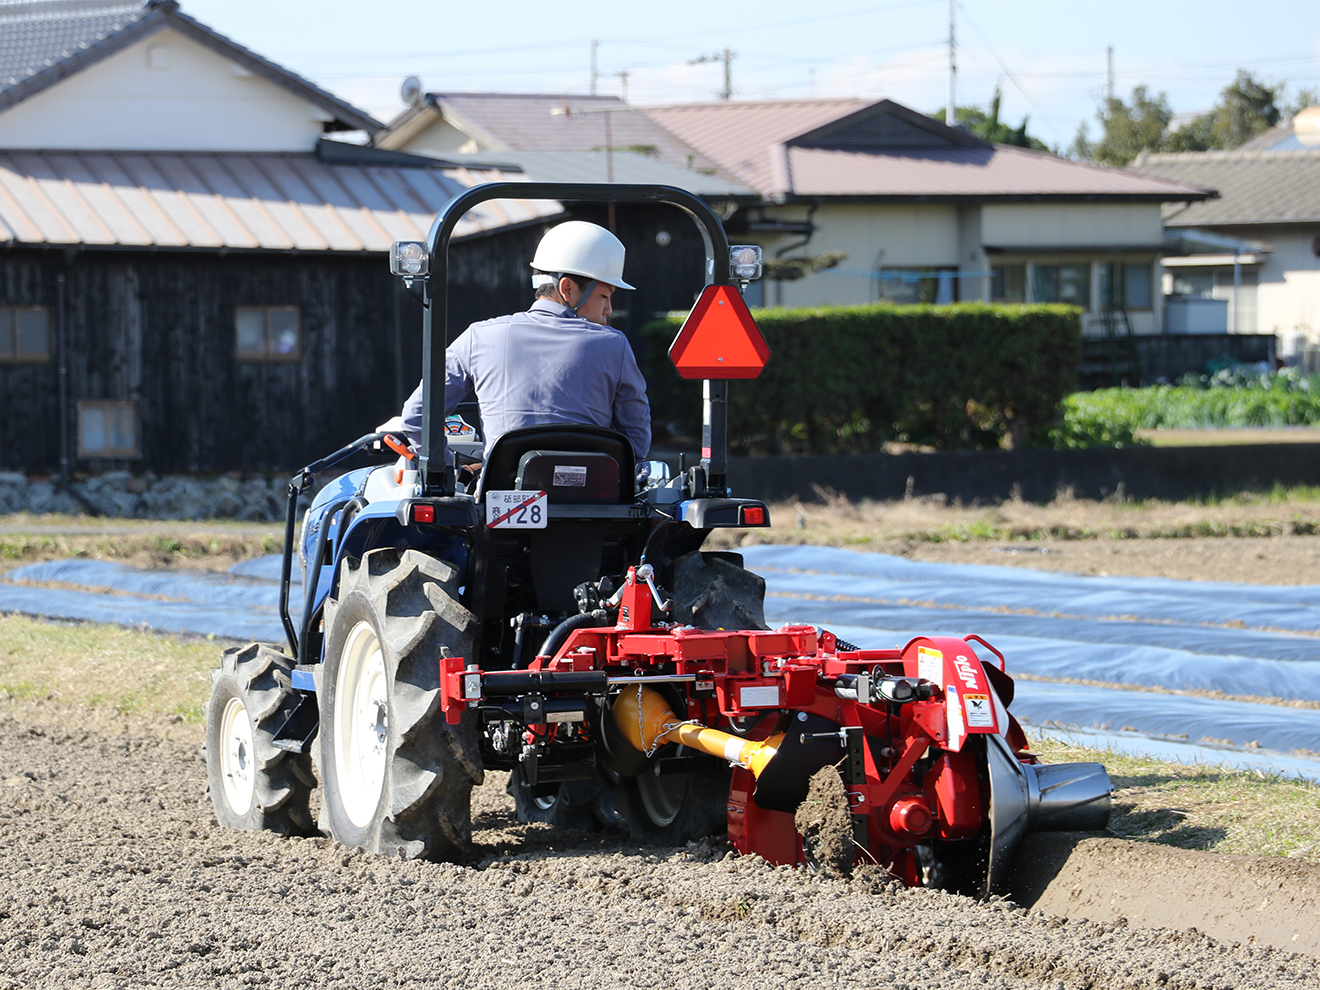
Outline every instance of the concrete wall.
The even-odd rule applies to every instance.
[[[0,114],[0,147],[15,149],[59,149],[251,151],[307,151],[313,149],[329,116],[325,111],[176,32],[165,29],[60,82]]]

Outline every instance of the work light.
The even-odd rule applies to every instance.
[[[429,273],[429,254],[427,244],[423,242],[405,241],[396,241],[391,245],[390,256],[390,269],[392,274],[412,278],[425,278]]]
[[[737,245],[730,247],[730,276],[735,279],[746,281],[755,280],[761,278],[762,272],[762,248],[758,245]]]

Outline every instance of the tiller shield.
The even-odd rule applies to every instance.
[[[814,773],[834,766],[842,779],[857,863],[878,863],[909,886],[930,885],[981,896],[1000,885],[1022,836],[1034,830],[1093,830],[1105,828],[1110,812],[1110,780],[1100,763],[1040,765],[1010,711],[1014,685],[1000,653],[979,637],[917,637],[899,650],[860,650],[813,626],[710,632],[651,621],[651,590],[631,570],[614,627],[576,629],[554,657],[539,657],[527,670],[483,671],[457,658],[441,659],[441,701],[451,723],[473,708],[487,719],[520,722],[530,734],[551,738],[565,722],[587,722],[600,761],[629,777],[676,747],[733,765],[728,808],[728,837],[741,854],[755,853],[776,864],[802,864],[811,858],[793,821]]]

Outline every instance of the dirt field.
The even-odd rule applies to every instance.
[[[1107,838],[1044,835],[1027,840],[1009,899],[982,904],[932,891],[904,891],[877,875],[831,880],[733,857],[721,840],[675,849],[637,847],[620,839],[516,824],[501,774],[491,774],[473,798],[478,857],[461,865],[375,860],[321,838],[290,840],[218,829],[206,797],[200,726],[181,721],[15,700],[0,698],[0,988],[280,987],[624,987],[1147,988],[1320,988],[1320,867],[1296,860],[1232,857]],[[1320,539],[1309,530],[1320,506],[1307,504],[1189,507],[1071,506],[964,509],[926,505],[777,507],[773,540],[852,546],[933,561],[999,564],[1081,572],[1288,584],[1320,583]],[[269,551],[269,532],[165,532],[73,534],[57,523],[47,531],[5,536],[5,564],[84,553],[157,566],[214,567]],[[1169,539],[1173,532],[1277,534]]]
[[[585,987],[741,988],[842,986],[900,988],[1299,988],[1320,986],[1320,958],[1265,947],[1264,938],[1316,954],[1314,938],[1320,872],[1285,861],[1248,861],[1146,846],[1134,860],[1117,840],[1087,840],[1081,856],[1042,850],[1060,861],[1058,882],[1038,897],[1055,912],[1089,899],[1107,913],[1103,922],[1066,920],[1000,900],[982,904],[937,892],[901,890],[876,874],[831,881],[733,856],[719,840],[680,849],[640,848],[619,839],[516,825],[498,773],[473,795],[478,857],[465,865],[410,863],[370,858],[323,839],[292,839],[219,830],[212,822],[196,725],[73,712],[52,704],[0,702],[0,835],[0,988],[275,987],[291,988],[580,986]],[[1194,931],[1140,927],[1137,912],[1171,902],[1170,884],[1193,883],[1213,892],[1242,892],[1222,904],[1226,915],[1250,919],[1251,932],[1217,940]]]

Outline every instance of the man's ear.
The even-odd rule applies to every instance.
[[[574,304],[576,300],[572,298],[571,293],[577,288],[570,277],[562,276],[559,280],[557,287],[561,298],[565,304],[570,306]]]

